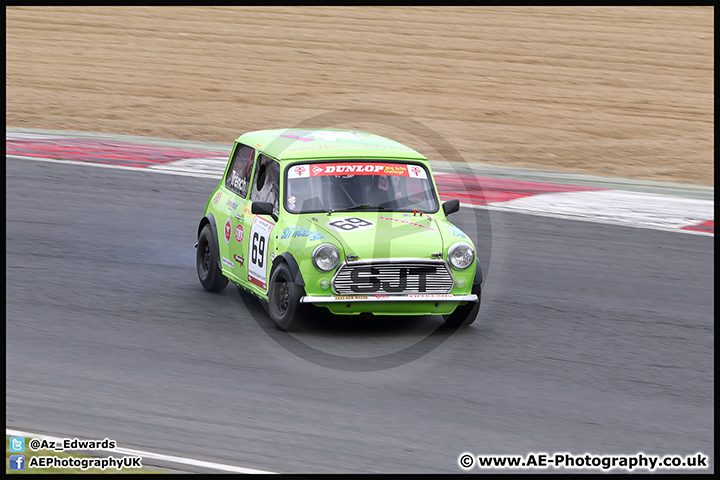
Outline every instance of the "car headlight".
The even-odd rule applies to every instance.
[[[462,270],[468,268],[473,262],[475,256],[473,248],[468,244],[464,242],[459,242],[454,244],[449,248],[447,257],[449,262],[452,267],[458,270]]]
[[[314,249],[312,256],[312,260],[313,264],[318,270],[327,272],[332,270],[339,264],[339,253],[336,247],[331,244],[321,244]]]

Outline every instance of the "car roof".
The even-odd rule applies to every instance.
[[[336,129],[311,129],[290,128],[284,129],[260,130],[246,133],[237,138],[236,142],[244,144],[257,149],[268,156],[281,160],[354,159],[400,159],[420,161],[427,161],[427,158],[418,152],[396,141],[374,134],[352,130]]]

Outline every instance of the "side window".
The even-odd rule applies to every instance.
[[[279,210],[279,163],[261,154],[257,163],[256,161],[256,171],[250,197],[252,201],[272,202],[274,213],[278,214]]]
[[[254,157],[254,150],[246,145],[238,144],[235,149],[233,157],[226,179],[226,187],[244,198],[247,196],[248,188]]]

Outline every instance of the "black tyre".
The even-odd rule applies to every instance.
[[[198,238],[198,244],[196,252],[196,264],[198,277],[204,289],[214,292],[222,291],[227,285],[228,279],[222,275],[218,255],[218,249],[216,243],[217,239],[213,238],[212,231],[209,225],[205,225],[202,230]]]
[[[285,331],[290,330],[293,326],[297,324],[305,310],[304,305],[300,303],[300,299],[304,296],[304,291],[303,287],[293,282],[290,270],[286,263],[281,263],[273,272],[270,279],[268,295],[268,313],[278,329]]]
[[[481,296],[481,284],[474,284],[473,286],[472,293],[477,295],[479,301],[475,302],[469,302],[465,305],[459,306],[452,314],[443,316],[446,325],[453,328],[465,327],[472,324],[475,320],[479,312]]]

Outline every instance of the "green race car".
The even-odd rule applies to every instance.
[[[332,314],[419,315],[441,315],[452,328],[473,323],[479,311],[482,275],[472,240],[445,218],[460,208],[458,199],[440,203],[428,158],[397,142],[373,134],[344,130],[277,129],[250,132],[237,137],[222,179],[208,201],[198,228],[196,264],[200,282],[207,291],[221,291],[230,281],[259,298],[277,327],[286,331],[306,314],[310,305],[327,308]]]

